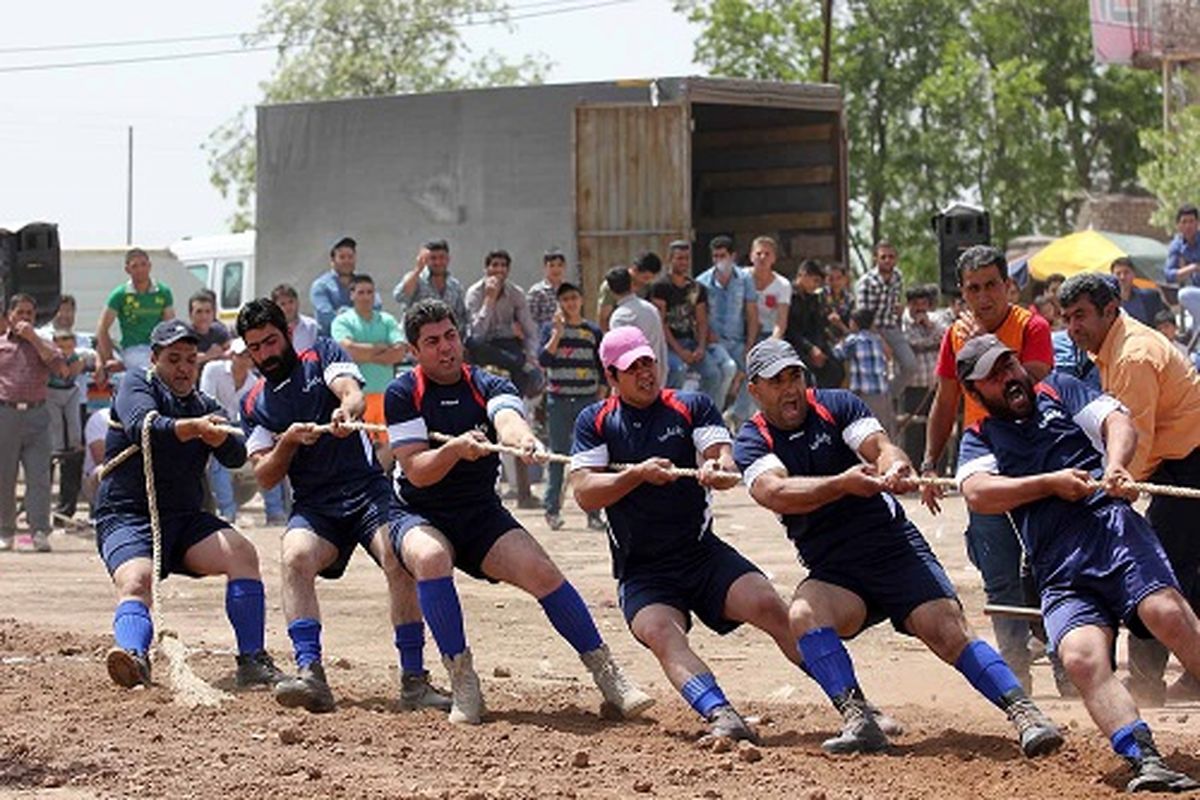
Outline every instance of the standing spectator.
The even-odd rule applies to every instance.
[[[1166,307],[1158,290],[1138,288],[1134,283],[1136,275],[1133,263],[1128,257],[1120,257],[1111,262],[1110,271],[1116,280],[1119,288],[1120,302],[1122,309],[1144,325],[1153,326],[1157,313]]]
[[[68,518],[74,516],[82,483],[84,460],[82,450],[63,457],[59,462],[59,488],[58,501],[53,512]],[[97,385],[106,385],[106,374],[93,348],[92,337],[76,332],[74,336],[75,348],[78,353],[91,352],[96,362],[96,368],[92,372],[80,370],[75,377],[79,401],[78,412],[80,431],[86,422],[89,375],[93,376]],[[77,305],[75,298],[69,294],[62,294],[59,300],[59,304],[54,317],[38,331],[44,339],[53,340],[55,331],[75,331]]]
[[[393,297],[400,307],[401,316],[413,305],[424,299],[433,298],[441,300],[449,306],[459,324],[465,328],[468,318],[465,301],[465,290],[461,282],[449,272],[451,260],[448,243],[443,238],[427,242],[418,253],[413,267],[393,289]]]
[[[735,378],[731,388],[736,388],[737,395],[730,409],[735,424],[739,424],[751,415],[751,403],[746,386],[745,375],[746,354],[756,341],[759,328],[757,305],[757,295],[752,278],[737,269],[732,239],[727,236],[717,236],[709,243],[713,265],[695,280],[707,290],[710,327],[718,343],[736,364]],[[726,397],[716,397],[715,402],[722,408]]]
[[[1180,288],[1178,297],[1180,305],[1190,314],[1193,331],[1200,325],[1200,212],[1195,204],[1187,203],[1180,206],[1176,214],[1177,235],[1170,242],[1164,268],[1164,276],[1168,284],[1177,284]]]
[[[873,330],[874,312],[865,308],[858,308],[851,315],[850,334],[834,348],[834,356],[845,362],[849,377],[848,388],[862,399],[890,438],[894,427],[894,412],[888,385],[886,346],[881,336]]]
[[[126,372],[143,371],[149,366],[151,353],[150,334],[159,321],[174,319],[173,296],[169,287],[151,280],[152,264],[147,253],[139,248],[133,248],[125,253],[125,271],[130,279],[114,289],[108,297],[97,328],[96,340],[97,350],[102,362],[107,365],[114,357],[114,343],[110,333],[111,326],[115,320],[119,325],[121,358]]]
[[[544,279],[529,288],[527,295],[530,315],[539,330],[553,319],[559,307],[558,290],[565,280],[566,266],[565,256],[558,250],[549,250],[543,256]]]
[[[272,290],[271,298],[283,311],[289,327],[288,332],[291,338],[294,349],[299,353],[312,348],[319,333],[319,326],[315,319],[299,312],[298,294],[295,288],[289,284],[281,283]]]
[[[337,315],[352,305],[351,294],[351,282],[357,266],[357,241],[349,236],[344,236],[333,244],[330,250],[331,269],[314,279],[310,288],[310,300],[315,312],[320,334],[324,336],[330,336],[332,322]],[[376,298],[376,309],[382,309],[382,303]]]
[[[667,366],[666,386],[681,389],[689,369],[698,372],[700,379],[700,391],[708,395],[716,405],[721,406],[736,373],[736,364],[719,345],[709,344],[707,290],[692,278],[690,245],[683,241],[674,241],[669,246],[669,270],[664,280],[656,282],[653,287],[653,303],[658,308],[668,353],[665,362]],[[661,372],[664,360],[657,362]]]
[[[888,241],[882,240],[875,245],[874,252],[875,265],[859,282],[856,301],[857,308],[871,310],[874,314],[875,322],[880,334],[890,349],[893,365],[893,379],[891,383],[891,394],[895,402],[899,400],[915,367],[915,358],[903,332],[901,319],[904,306],[903,301],[904,294],[903,277],[898,267],[898,254],[896,248]]]
[[[383,397],[385,390],[395,375],[395,367],[406,359],[408,352],[402,329],[394,316],[376,308],[377,297],[373,280],[369,275],[357,274],[352,277],[351,307],[338,314],[331,326],[331,338],[339,344],[358,365],[364,381],[362,389],[365,401],[364,423],[384,425]],[[386,447],[386,435],[371,434],[385,470],[391,466],[390,449]]]
[[[189,298],[188,310],[190,325],[197,338],[197,366],[201,371],[208,362],[227,358],[229,341],[231,337],[226,326],[216,318],[216,296],[210,289],[200,289]]]
[[[508,281],[512,258],[506,250],[496,250],[487,254],[484,263],[484,277],[469,287],[466,294],[468,337],[466,343],[473,363],[498,367],[506,371],[525,398],[536,396],[541,388],[541,376],[537,366],[538,332],[530,315],[525,295],[520,288]]]
[[[755,342],[770,337],[783,339],[788,325],[789,307],[793,293],[791,284],[773,269],[777,256],[777,244],[770,236],[759,236],[753,240],[750,255],[752,266],[744,271],[753,279],[756,292],[759,327]]]
[[[9,298],[6,318],[0,324],[0,551],[13,549],[15,536],[17,548],[48,552],[50,548],[50,449],[49,416],[46,404],[48,381],[51,374],[63,375],[62,356],[56,348],[37,334],[33,324],[36,314],[36,301],[29,295],[18,293]],[[19,467],[23,468],[25,479],[25,510],[32,535],[16,536],[16,487]]]
[[[824,388],[838,388],[845,376],[841,362],[833,356],[833,347],[826,336],[829,329],[822,289],[825,279],[825,272],[820,263],[813,259],[806,259],[799,265],[795,282],[795,290],[789,310],[785,338],[802,357],[815,378],[815,385]]]
[[[546,412],[549,443],[552,453],[566,453],[570,451],[575,421],[585,407],[601,396],[606,385],[598,353],[602,334],[596,324],[582,318],[583,298],[579,288],[567,282],[560,282],[557,288],[557,309],[542,327],[539,360],[546,372]],[[548,466],[548,481],[543,503],[547,525],[552,530],[560,530],[564,523],[560,517],[564,464],[551,462]],[[588,528],[604,528],[597,512],[588,512]]]
[[[69,330],[55,330],[51,340],[63,355],[63,368],[61,372],[52,372],[48,378],[47,397],[51,454],[60,466],[60,481],[59,500],[54,512],[68,518],[73,517],[80,485],[69,486],[70,480],[67,476],[68,464],[80,464],[80,477],[82,470],[83,451],[80,378],[102,370],[96,353],[89,348],[78,348],[76,334]]]
[[[85,455],[83,463],[81,487],[84,496],[89,505],[89,520],[94,520],[96,497],[99,484],[98,467],[104,463],[106,440],[111,414],[110,406],[94,411],[87,419],[83,432],[83,439],[85,447]]]
[[[937,286],[928,285],[921,287],[914,287],[906,292],[907,306],[904,313],[902,327],[915,358],[915,368],[909,384],[904,390],[900,410],[907,418],[898,431],[899,440],[910,459],[919,463],[924,451],[925,424],[922,420],[927,416],[937,384],[936,366],[942,339],[948,326],[940,316],[931,313],[937,302]]]
[[[844,264],[833,263],[828,266],[826,289],[823,294],[830,331],[830,340],[835,343],[849,333],[850,318],[855,308],[854,292],[850,284],[850,278],[848,270]]]
[[[664,321],[659,308],[635,294],[632,289],[632,280],[629,268],[615,266],[610,269],[605,278],[605,286],[613,298],[615,305],[610,318],[611,328],[627,326],[635,327],[643,332],[655,353],[660,386],[667,376],[667,345]]]
[[[651,300],[655,281],[662,269],[661,259],[653,251],[643,251],[638,254],[628,269],[631,279],[631,287],[635,295],[644,300]],[[616,299],[610,292],[607,280],[603,280],[599,289],[597,317],[601,329],[606,332],[610,326],[609,319],[616,306]],[[686,242],[675,241],[671,243],[672,249],[681,244],[685,251],[689,247]]]

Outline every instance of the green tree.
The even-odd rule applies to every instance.
[[[1173,233],[1177,208],[1185,202],[1196,203],[1197,188],[1200,184],[1200,161],[1196,158],[1200,150],[1200,106],[1189,106],[1173,114],[1169,129],[1148,128],[1140,136],[1141,145],[1150,153],[1151,159],[1140,167],[1139,176],[1143,184],[1159,200],[1159,206],[1152,219],[1154,223]]]
[[[257,30],[244,40],[247,45],[277,42],[277,62],[271,77],[261,84],[263,104],[452,90],[465,88],[540,83],[548,65],[541,57],[527,56],[518,61],[507,60],[491,52],[473,60],[458,26],[474,18],[505,23],[508,18],[505,0],[267,0]],[[256,155],[251,109],[244,108],[211,133],[203,147],[208,157],[211,183],[227,198],[232,197],[237,207],[230,224],[235,231],[252,227]]]

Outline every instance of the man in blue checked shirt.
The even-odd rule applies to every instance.
[[[890,435],[894,429],[894,411],[889,392],[889,383],[887,371],[887,350],[883,339],[873,329],[875,312],[867,308],[858,308],[851,316],[850,334],[834,348],[834,356],[846,363],[849,376],[849,389],[861,398]]]
[[[705,287],[708,302],[709,324],[716,341],[734,361],[741,376],[734,379],[737,395],[730,410],[737,421],[746,419],[751,413],[749,396],[746,391],[744,379],[746,352],[756,342],[759,328],[756,291],[753,278],[736,267],[733,240],[727,236],[716,236],[709,245],[714,265],[696,278],[697,283]],[[726,398],[713,398],[720,409]]]

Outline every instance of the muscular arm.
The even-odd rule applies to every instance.
[[[97,327],[96,336],[97,351],[100,356],[102,362],[108,362],[113,356],[114,345],[110,333],[111,326],[116,319],[116,313],[110,308],[106,307],[102,313]]]
[[[757,503],[778,514],[807,514],[829,503],[837,500],[849,493],[846,481],[846,473],[836,475],[815,477],[787,476],[781,469],[763,473],[755,479],[750,489],[750,494]]]
[[[965,480],[961,487],[964,498],[971,510],[981,514],[1003,514],[1015,508],[1056,494],[1051,484],[1051,476],[1059,474],[1053,473],[1016,478],[986,473],[976,473]]]
[[[1139,437],[1133,422],[1127,413],[1121,411],[1113,411],[1106,416],[1102,425],[1106,454],[1106,462],[1109,468],[1115,467],[1127,469],[1133,460],[1138,448]]]
[[[361,420],[365,411],[365,399],[362,392],[362,388],[357,379],[349,375],[339,375],[333,379],[329,386],[330,391],[339,399],[342,419],[355,420]]]
[[[776,321],[773,329],[770,335],[774,338],[783,339],[785,335],[790,308],[790,304],[786,303],[779,303],[776,307]]]
[[[571,486],[577,503],[584,512],[597,511],[616,503],[644,482],[644,471],[641,464],[635,467],[618,472],[608,472],[601,469],[584,468],[575,470],[570,474]]]
[[[1036,383],[1042,380],[1052,371],[1052,366],[1043,362],[1037,361],[1031,361],[1022,363],[1022,365]]]
[[[956,380],[939,377],[937,386],[927,424],[924,461],[936,464],[941,457],[954,424],[962,389]]]

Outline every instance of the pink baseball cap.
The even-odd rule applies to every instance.
[[[652,360],[656,360],[655,354],[641,330],[631,326],[623,326],[609,330],[600,343],[600,359],[605,368],[615,367],[620,371],[625,371],[636,361],[643,357],[648,357]]]

